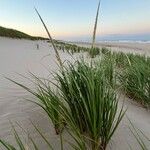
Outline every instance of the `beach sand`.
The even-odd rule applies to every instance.
[[[113,51],[119,52],[120,51],[126,53],[131,53],[143,55],[150,56],[150,43],[138,42],[100,42],[96,44],[96,46],[101,48],[104,47],[111,49]],[[78,42],[74,43],[77,44],[81,46],[86,46],[90,47],[91,45],[90,43]]]
[[[5,38],[0,38],[0,138],[6,139],[13,143],[13,138],[11,134],[11,129],[9,121],[10,120],[13,122],[18,121],[24,129],[28,131],[34,138],[38,144],[41,149],[46,150],[47,148],[45,144],[40,142],[40,138],[37,135],[30,122],[31,120],[45,133],[49,140],[52,144],[55,149],[60,149],[60,145],[59,136],[56,136],[50,121],[43,111],[37,106],[23,99],[28,98],[32,99],[31,95],[26,92],[3,77],[8,77],[32,87],[33,86],[27,79],[23,78],[19,75],[17,73],[21,74],[27,77],[29,76],[29,71],[40,77],[47,77],[51,78],[49,71],[56,71],[58,67],[56,63],[54,50],[50,47],[48,43],[43,41],[37,41],[21,40]],[[128,109],[126,114],[137,128],[141,129],[149,138],[150,136],[150,114],[147,110],[131,100],[127,98],[123,95],[121,95],[119,104],[120,108],[122,103],[125,99],[125,108],[129,108]],[[112,139],[111,143],[108,147],[108,149],[117,150],[125,150],[129,149],[129,143],[134,150],[138,150],[139,149],[135,140],[128,127],[129,123],[126,115],[115,134]],[[149,44],[144,45],[135,43],[135,48],[132,47],[132,50],[136,53],[140,53],[148,55],[150,54],[149,48],[150,46]],[[64,61],[67,60],[73,61],[72,57],[68,54],[61,51],[60,52],[61,57]],[[116,44],[113,50],[126,51],[124,52],[130,51],[130,48],[118,46],[116,50]],[[64,139],[69,139],[67,133],[64,133]],[[70,149],[70,147],[65,143],[65,149]],[[79,54],[73,56],[75,59],[79,57]],[[37,42],[39,45],[39,49],[37,49]],[[138,50],[137,48],[143,48],[142,50]],[[0,145],[0,150],[4,150],[3,149]],[[18,133],[22,133],[20,129]],[[26,140],[27,144],[28,142],[27,138]]]

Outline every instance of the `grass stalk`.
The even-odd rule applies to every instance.
[[[136,140],[138,144],[141,149],[142,150],[148,150],[149,148],[147,147],[150,147],[150,138],[149,138],[139,129],[134,126],[132,122],[128,119],[130,123],[131,126],[129,128],[132,134]],[[131,148],[132,150],[132,146],[130,146]]]
[[[58,51],[53,40],[49,31],[41,16],[36,8],[35,9],[35,10],[41,21],[48,35],[50,42],[51,42],[56,54],[56,58],[60,66],[63,67],[63,63],[62,62]]]
[[[99,0],[97,11],[95,21],[93,33],[92,44],[91,50],[92,49],[93,49],[95,45],[96,33],[97,29],[97,25],[99,14],[100,7],[101,1],[102,0]]]

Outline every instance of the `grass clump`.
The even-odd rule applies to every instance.
[[[32,74],[32,77],[36,80],[32,82],[35,83],[36,89],[37,90],[33,90],[22,84],[10,79],[9,80],[21,87],[27,91],[35,97],[36,101],[34,100],[28,100],[30,101],[41,107],[46,113],[52,122],[55,130],[56,134],[58,134],[62,132],[64,122],[63,121],[59,114],[56,110],[57,109],[59,109],[59,104],[57,100],[55,99],[59,98],[52,92],[50,83],[52,82],[48,82],[47,83],[48,79],[41,79],[36,76]]]
[[[96,47],[89,49],[89,54],[91,57],[92,58],[93,58],[98,55],[100,54],[100,48]]]
[[[101,52],[102,54],[106,55],[110,53],[111,53],[109,49],[104,47],[102,47]]]
[[[150,59],[149,57],[134,55],[136,56],[129,55],[129,60],[131,60],[129,65],[125,68],[123,72],[121,73],[120,78],[121,83],[125,90],[128,96],[132,98],[142,104],[146,107],[149,107],[150,105]],[[132,60],[131,58],[132,56]]]
[[[63,101],[61,109],[61,114],[65,121],[69,126],[73,124],[74,127],[78,130],[80,134],[89,137],[86,139],[90,139],[91,143],[91,150],[100,149],[105,149],[121,120],[124,114],[123,109],[119,110],[119,115],[117,115],[118,106],[118,102],[115,91],[112,87],[110,83],[110,78],[108,72],[106,72],[106,68],[101,65],[97,68],[96,66],[90,64],[86,64],[83,60],[82,62],[77,61],[75,66],[71,64],[66,68],[64,72],[57,74],[57,78],[60,91],[60,96]],[[68,118],[69,115],[69,120]]]
[[[118,111],[118,101],[114,87],[115,83],[114,72],[113,67],[110,63],[111,59],[108,64],[108,62],[102,60],[98,62],[87,63],[82,60],[80,61],[76,61],[75,64],[69,63],[66,67],[60,68],[60,70],[55,76],[56,83],[57,84],[53,83],[53,89],[50,85],[51,81],[50,82],[47,78],[44,83],[41,79],[35,77],[37,81],[37,89],[35,93],[30,89],[26,87],[21,84],[14,82],[32,94],[37,97],[35,103],[43,109],[44,109],[48,116],[52,121],[54,125],[56,131],[60,131],[58,133],[62,134],[63,128],[66,128],[75,141],[77,147],[84,150],[89,148],[93,150],[105,150],[107,146],[118,126],[124,115],[123,107]]]
[[[118,101],[116,93],[114,86],[116,83],[113,65],[110,65],[107,61],[103,60],[96,63],[92,61],[89,64],[84,61],[76,61],[76,63],[70,63],[66,66],[62,63],[56,46],[45,24],[37,10],[36,11],[47,33],[55,51],[57,60],[59,64],[60,70],[59,72],[55,74],[55,83],[47,79],[43,80],[35,76],[37,82],[36,84],[37,90],[35,91],[27,87],[22,84],[12,81],[16,84],[20,86],[35,96],[37,101],[33,101],[44,110],[52,121],[56,130],[61,134],[64,127],[75,141],[75,145],[71,143],[74,149],[86,150],[87,149],[95,150],[99,149],[101,150],[105,150],[116,130],[124,115],[123,107],[118,111]],[[98,53],[99,49],[94,47],[98,15],[99,10],[100,6],[100,2],[99,2],[94,30],[92,50],[96,49],[92,54]],[[110,59],[109,63],[113,64]],[[98,68],[96,64],[100,64]],[[68,45],[67,49],[71,48]],[[53,84],[52,88],[50,83]]]
[[[128,65],[129,65],[126,55],[122,52],[113,52],[112,54],[115,60],[116,64],[117,67],[120,68],[124,68]]]
[[[84,47],[76,45],[77,44],[72,44],[65,42],[61,42],[55,41],[55,44],[58,49],[63,51],[63,52],[67,51],[66,52],[71,54],[83,52],[88,52],[89,50],[89,48]]]
[[[122,52],[115,52],[111,53],[107,52],[109,53],[102,53],[104,54],[103,58],[107,61],[112,58],[112,62],[108,63],[111,65],[111,64],[115,65],[113,66],[118,72],[120,84],[120,86],[122,86],[127,95],[128,96],[133,99],[140,103],[144,106],[148,108],[149,108],[150,104],[150,62],[150,57],[147,57],[143,55],[140,55],[129,53],[126,54]]]

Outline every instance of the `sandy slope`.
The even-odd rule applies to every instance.
[[[44,77],[48,77],[49,75],[48,69],[52,71],[57,69],[57,66],[55,62],[54,52],[52,48],[45,42],[39,41],[17,40],[4,38],[0,38],[0,138],[8,139],[12,142],[12,138],[10,130],[9,120],[15,121],[19,121],[23,127],[31,133],[35,138],[38,142],[40,140],[31,126],[29,119],[35,122],[46,134],[49,138],[53,146],[58,150],[60,146],[59,141],[59,137],[56,136],[50,122],[44,112],[38,107],[22,99],[26,97],[30,96],[21,89],[15,85],[6,80],[3,76],[6,76],[22,82],[31,86],[28,81],[20,77],[15,73],[19,73],[28,76],[28,70],[35,74]],[[120,106],[124,97],[125,99],[125,105],[128,109],[126,114],[136,126],[144,131],[149,138],[150,136],[150,113],[135,103],[128,99],[122,95],[120,98]],[[129,142],[133,147],[133,149],[138,150],[137,144],[128,129],[128,125],[129,125],[128,121],[125,117],[121,125],[114,136],[110,145],[108,148],[109,150],[110,146],[112,150],[125,150],[129,149],[128,144]],[[60,52],[63,60],[73,60],[68,54]],[[40,149],[46,149],[45,144],[39,142]],[[39,50],[36,49],[37,42],[39,45]],[[65,148],[70,149],[66,143]],[[51,56],[44,57],[49,54]],[[28,140],[25,141],[28,142]]]

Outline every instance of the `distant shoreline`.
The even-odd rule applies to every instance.
[[[146,42],[137,42],[131,41],[133,42],[129,41],[131,42],[127,41],[126,42],[118,41],[108,41],[106,42],[107,41],[103,42],[96,43],[96,46],[102,48],[102,47],[111,48],[111,50],[116,51],[121,51],[127,53],[133,53],[142,54],[148,56],[150,56],[150,43]],[[60,40],[66,42],[66,43],[75,44],[81,46],[90,47],[91,45],[91,43],[87,42],[71,42],[71,41],[69,42],[64,40]],[[5,39],[20,40],[29,40],[33,41],[30,39],[21,39],[15,38],[5,37],[1,37],[0,35],[0,40]],[[46,41],[48,40],[44,40],[42,41]]]
[[[130,53],[144,54],[142,55],[150,56],[150,43],[146,42],[137,42],[131,41],[133,42],[125,41],[127,42],[115,41],[116,42],[112,41],[114,42],[110,41],[105,42],[107,41],[103,42],[100,42],[96,43],[96,47],[98,47],[103,48],[101,47],[111,48],[111,50],[117,51],[121,51],[127,53],[125,52],[129,53],[132,52]],[[85,42],[70,42],[68,43],[73,43],[81,46],[85,46],[90,47],[91,45],[91,43]]]

